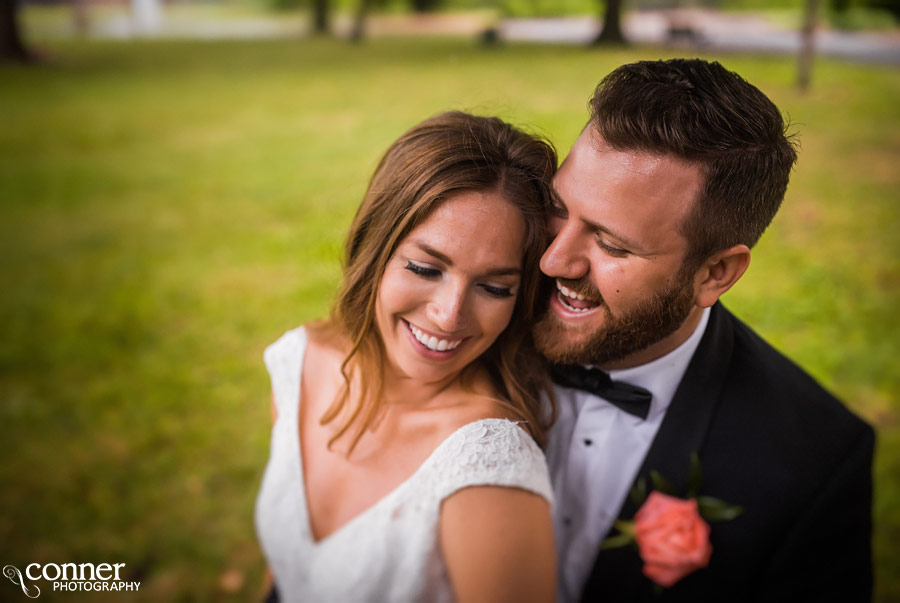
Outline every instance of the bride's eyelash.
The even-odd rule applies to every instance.
[[[432,278],[440,275],[440,271],[436,269],[418,265],[408,260],[405,269],[419,276],[427,278]]]
[[[514,294],[510,288],[498,287],[493,286],[489,285],[482,285],[482,289],[491,296],[499,298],[505,298],[514,296]]]
[[[421,277],[429,279],[439,277],[442,272],[438,269],[419,265],[411,261],[407,261],[405,269]],[[488,295],[497,298],[507,298],[515,295],[511,288],[494,286],[494,285],[483,284],[479,287]]]

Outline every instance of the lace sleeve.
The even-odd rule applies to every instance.
[[[464,487],[488,485],[519,488],[538,494],[553,505],[552,488],[546,461],[543,453],[528,433],[515,422],[504,419],[484,419],[462,427],[445,441],[437,455],[434,488],[441,501]]]

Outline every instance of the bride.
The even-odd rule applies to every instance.
[[[551,486],[541,449],[552,416],[541,404],[541,396],[552,397],[544,367],[531,345],[530,330],[539,281],[538,261],[545,247],[545,215],[556,158],[553,148],[497,119],[450,111],[413,127],[390,147],[375,172],[347,239],[342,287],[329,319],[289,331],[266,350],[265,360],[272,381],[274,422],[270,456],[257,500],[256,523],[260,542],[274,579],[274,595],[285,601],[552,601],[555,587],[554,547],[550,512]]]

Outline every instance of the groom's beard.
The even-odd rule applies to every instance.
[[[571,288],[583,294],[589,299],[601,300],[599,310],[605,314],[604,325],[596,331],[586,334],[582,328],[563,321],[549,307],[534,326],[533,334],[536,347],[550,362],[560,364],[604,365],[645,349],[676,331],[686,320],[694,305],[693,272],[682,267],[669,287],[644,300],[622,316],[613,315],[597,289],[586,280]]]

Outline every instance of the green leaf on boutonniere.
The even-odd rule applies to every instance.
[[[727,521],[735,518],[742,514],[743,510],[742,506],[729,504],[719,499],[707,496],[701,496],[697,498],[700,515],[708,521]]]
[[[687,498],[697,498],[702,480],[702,470],[699,458],[696,452],[693,453],[691,453],[690,464],[690,471],[689,476]]]
[[[636,482],[632,489],[630,491],[630,497],[633,503],[636,507],[640,507],[646,499],[648,495],[647,488],[647,483],[645,478],[641,477]]]
[[[628,534],[633,536],[635,533],[635,526],[633,521],[621,520],[616,520],[613,524],[614,527],[624,534]]]
[[[635,539],[634,522],[621,520],[616,520],[613,525],[620,532],[617,535],[606,538],[601,544],[600,549],[603,550],[622,547],[632,543]]]
[[[656,470],[651,470],[650,475],[655,489],[665,494],[672,496],[677,496],[674,486]]]
[[[600,550],[605,550],[622,547],[632,543],[634,540],[633,536],[629,534],[619,534],[615,536],[609,537],[602,542],[600,546]]]

